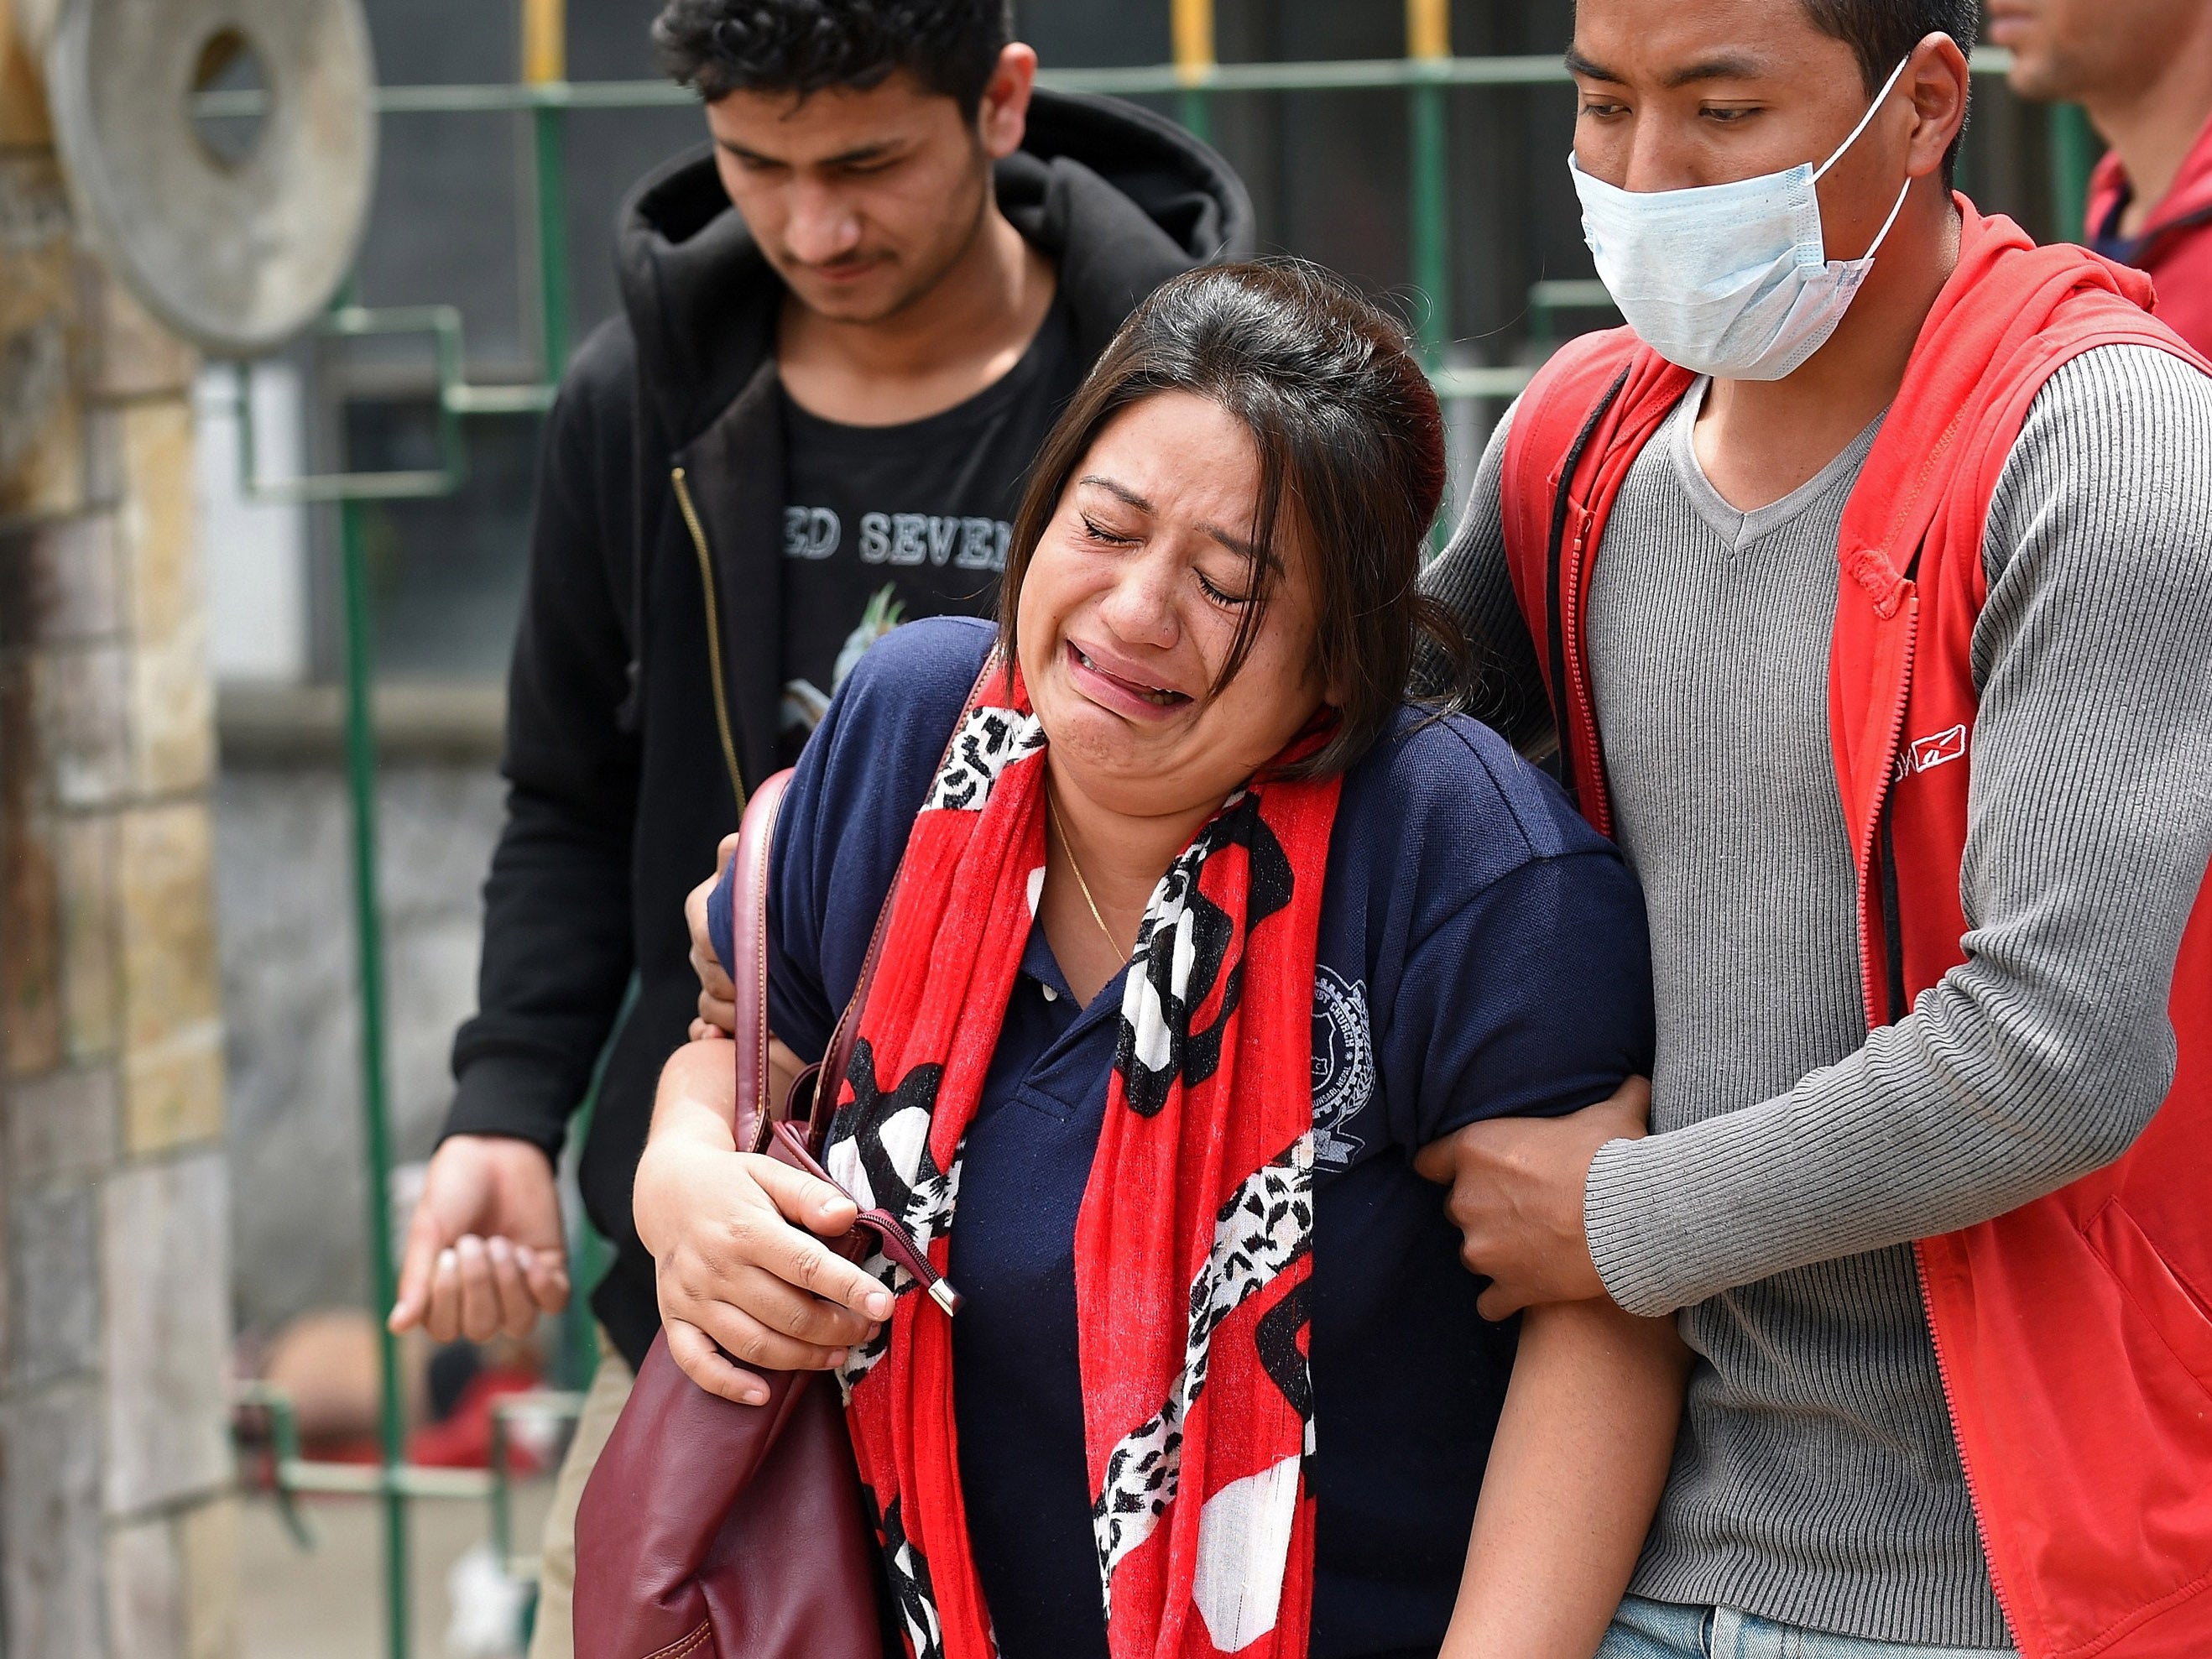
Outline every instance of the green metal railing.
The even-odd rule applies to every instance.
[[[395,1297],[382,939],[375,834],[376,760],[371,699],[373,641],[363,514],[370,502],[449,495],[465,476],[465,416],[534,414],[549,407],[568,355],[571,325],[564,151],[568,113],[693,106],[693,94],[665,82],[568,82],[562,59],[561,0],[524,0],[523,77],[515,83],[382,87],[375,95],[380,115],[528,113],[532,127],[526,181],[536,281],[534,380],[516,386],[471,384],[459,313],[447,306],[377,308],[342,302],[321,326],[333,338],[416,333],[428,337],[435,379],[439,465],[427,470],[260,477],[253,441],[248,365],[238,366],[241,487],[251,498],[334,504],[337,513],[344,624],[345,744],[351,815],[372,1297],[380,1331]],[[1048,70],[1038,78],[1047,87],[1114,94],[1174,96],[1187,126],[1206,134],[1215,100],[1244,94],[1401,89],[1408,104],[1410,272],[1421,301],[1413,325],[1438,393],[1448,401],[1510,399],[1533,372],[1524,365],[1451,366],[1449,90],[1559,85],[1569,80],[1556,58],[1452,56],[1447,0],[1406,0],[1407,56],[1401,59],[1223,64],[1214,60],[1212,0],[1171,0],[1173,62],[1151,67]],[[264,1389],[241,1400],[266,1412],[274,1435],[273,1482],[303,1542],[309,1535],[293,1499],[306,1492],[373,1495],[383,1504],[386,1652],[405,1659],[410,1648],[407,1504],[418,1498],[485,1501],[500,1559],[520,1576],[535,1569],[514,1550],[507,1453],[509,1403],[495,1415],[490,1471],[427,1470],[406,1464],[398,1345],[386,1333],[380,1352],[380,1467],[319,1464],[302,1458],[285,1402]],[[2081,195],[2094,147],[2078,111],[2058,110],[2051,117],[2055,204],[2063,231],[2078,234]],[[1530,292],[1531,334],[1540,350],[1559,336],[1559,316],[1606,308],[1604,292],[1590,283],[1543,282]],[[590,1233],[580,1220],[572,1331],[587,1348]],[[198,112],[221,118],[258,112],[262,94],[204,94]],[[576,1395],[530,1396],[532,1409],[574,1412]],[[2005,54],[1987,49],[1974,55],[1977,73],[2002,72]]]

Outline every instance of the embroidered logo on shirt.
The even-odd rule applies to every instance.
[[[1316,964],[1312,1060],[1315,1161],[1319,1167],[1340,1170],[1350,1165],[1364,1148],[1364,1138],[1349,1132],[1349,1122],[1364,1109],[1375,1091],[1376,1063],[1364,983],[1346,981],[1326,963]]]
[[[1899,752],[1892,781],[1901,783],[1905,778],[1967,757],[1967,727],[1962,723],[1935,734],[1911,741]]]

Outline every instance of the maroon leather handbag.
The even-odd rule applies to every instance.
[[[702,1389],[680,1371],[657,1334],[621,1415],[586,1484],[577,1516],[574,1636],[576,1659],[879,1659],[901,1649],[886,1620],[874,1528],[866,1516],[836,1384],[828,1374],[761,1372],[770,1390],[766,1404],[743,1407]],[[781,1103],[769,1101],[766,921],[769,854],[788,771],[763,781],[742,818],[733,899],[737,1144],[830,1179],[817,1161],[829,1107],[836,1099],[878,957],[884,923],[879,917],[859,981],[822,1065],[802,1075]],[[876,1240],[951,1310],[958,1302],[893,1217],[874,1209],[832,1248],[858,1261]]]

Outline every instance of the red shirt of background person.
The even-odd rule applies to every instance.
[[[2200,350],[2212,351],[2212,9],[2199,0],[1990,0],[1990,39],[2014,53],[2010,84],[2026,97],[2079,101],[2111,149],[2093,175],[2084,220],[2087,240],[2099,252],[2148,272],[2157,287],[2157,315]]]

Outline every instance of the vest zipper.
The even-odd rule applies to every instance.
[[[1591,689],[1581,606],[1577,604],[1571,618],[1571,635],[1577,643],[1575,661],[1577,671],[1571,677],[1576,705],[1582,715],[1583,757],[1593,787],[1590,797],[1583,805],[1598,832],[1609,837],[1614,833],[1608,787],[1605,781],[1601,748]],[[1566,565],[1567,592],[1571,595],[1580,595],[1583,556],[1592,514],[1582,514]]]
[[[2022,1655],[2031,1650],[2015,1608],[2015,1600],[2008,1591],[1995,1552],[1991,1549],[1983,1504],[1958,1426],[1960,1419],[1950,1364],[1945,1352],[1929,1291],[1929,1273],[1924,1240],[1914,1240],[1911,1246],[1922,1299],[1923,1319],[1929,1331],[1948,1420],[1960,1458],[1962,1480],[1968,1494],[1970,1511],[1990,1580],[1992,1593],[2014,1644]]]
[[[738,811],[742,815],[747,799],[729,719],[720,640],[718,603],[711,556],[703,528],[692,501],[684,467],[678,466],[672,470],[672,481],[680,511],[696,551],[702,587],[710,678],[720,744]]]
[[[1960,1419],[1950,1364],[1943,1346],[1929,1290],[1929,1271],[1923,1241],[1914,1240],[1912,1249],[1922,1298],[1923,1320],[1929,1330],[1947,1413],[1960,1456],[1961,1471],[1978,1537],[1990,1577],[1992,1591],[2014,1642],[2024,1645],[2021,1624],[1990,1545],[1983,1504],[1958,1426]],[[1899,672],[1902,684],[1877,776],[1879,781],[1869,830],[1861,847],[1861,902],[1863,917],[1867,882],[1873,871],[1896,781],[1895,768],[1909,709],[1911,675],[1917,659],[1917,604],[1916,599]],[[1875,970],[1862,930],[1863,986],[1868,993],[1870,1030],[1875,1009]],[[1885,940],[1889,949],[1901,952],[1901,939]],[[1917,574],[1917,556],[1911,571]]]
[[[1547,647],[1551,671],[1548,678],[1564,784],[1571,800],[1602,833],[1610,834],[1610,807],[1606,794],[1594,714],[1585,684],[1571,686],[1566,646],[1568,597],[1578,582],[1581,556],[1594,514],[1583,510],[1577,526],[1571,567],[1564,554],[1566,525],[1576,507],[1572,498],[1573,481],[1588,447],[1626,385],[1634,366],[1626,363],[1585,419],[1563,462],[1552,507],[1546,570]],[[1574,741],[1569,699],[1584,714],[1586,744]],[[1587,665],[1578,650],[1577,665],[1586,680]],[[1586,780],[1579,775],[1586,758],[1591,773]],[[1579,627],[1579,614],[1571,620]]]
[[[1910,619],[1899,674],[1900,687],[1876,775],[1876,787],[1867,827],[1856,850],[1860,918],[1862,983],[1870,1030],[1885,1011],[1887,963],[1875,963],[1867,935],[1865,916],[1870,886],[1876,879],[1883,822],[1894,784],[1893,775],[1909,708],[1911,678],[1917,655],[1917,599]]]
[[[1877,817],[1881,899],[1886,959],[1888,1023],[1894,1025],[1911,1011],[1911,999],[1906,989],[1902,937],[1902,905],[1897,872],[1893,817],[1893,792]]]

